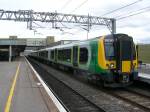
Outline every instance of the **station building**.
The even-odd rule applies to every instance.
[[[9,36],[9,38],[0,38],[0,60],[7,60],[11,61],[12,60],[16,57],[23,53],[23,55],[26,55],[31,52],[37,50],[48,47],[53,47],[53,46],[65,44],[70,43],[75,41],[79,41],[77,40],[62,40],[55,42],[55,37],[53,36],[48,36],[45,38],[19,38],[16,36]]]

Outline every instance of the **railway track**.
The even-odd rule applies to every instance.
[[[136,94],[142,97],[144,97],[148,99],[150,99],[150,91],[143,89],[142,89],[135,87],[127,87],[129,88],[124,88],[125,90],[134,94]]]
[[[113,90],[106,91],[108,90],[102,90],[109,94],[114,96],[115,97],[120,99],[131,104],[132,105],[133,105],[147,112],[150,112],[150,97],[146,95],[136,91],[134,91],[130,89],[122,89],[120,90],[115,91]]]
[[[141,88],[135,87],[134,88],[135,84],[133,87],[129,87],[117,89],[113,90],[115,89],[107,89],[100,87],[100,88],[96,86],[93,87],[99,89],[107,94],[112,95],[112,96],[117,98],[128,103],[141,109],[147,112],[150,112],[150,93],[149,88],[147,89],[143,89],[140,87]]]
[[[66,84],[59,80],[55,77],[54,77],[50,74],[44,69],[32,60],[29,60],[33,66],[40,75],[51,89],[52,89],[57,97],[60,101],[66,108],[68,111],[73,112],[105,112],[105,111],[87,99],[76,91],[74,90],[70,87],[66,85]]]
[[[54,73],[53,77],[57,79],[59,79],[60,82],[62,82],[74,91],[78,93],[80,95],[84,97],[84,98],[100,108],[103,110],[110,112],[118,112],[122,111],[135,112],[139,112],[150,111],[149,105],[150,101],[149,96],[149,92],[148,90],[146,96],[145,93],[147,91],[143,90],[142,92],[138,92],[142,90],[142,88],[140,88],[137,92],[137,88],[139,87],[132,89],[134,88],[116,89],[115,90],[102,88],[101,87],[89,84],[85,81],[78,79],[80,77],[76,77],[76,75],[73,76],[69,73],[67,76],[65,72],[64,76],[62,71],[57,71],[45,65],[41,64],[45,70],[51,74],[52,73]],[[86,86],[80,87],[78,86],[83,85],[81,84],[89,86],[88,87],[87,89]],[[110,99],[109,100],[111,101],[107,101],[108,99],[107,95],[108,95]],[[74,105],[74,102],[72,102],[68,101],[71,103]],[[74,80],[78,80],[77,82]],[[105,99],[104,97],[106,97],[106,101]],[[92,89],[93,87],[94,91]],[[79,83],[80,81],[80,85]],[[41,69],[40,70],[41,72]],[[104,93],[101,93],[102,92]],[[109,102],[111,103],[108,103]]]

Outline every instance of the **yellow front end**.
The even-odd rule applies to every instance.
[[[122,70],[121,71],[122,73],[131,73],[132,71],[137,70],[137,66],[138,64],[137,64],[137,58],[135,60],[133,60],[133,62],[132,61],[122,61]],[[133,64],[132,64],[133,63]]]
[[[108,71],[109,74],[110,72],[110,77],[108,78],[112,77],[112,82],[123,83],[127,83],[131,81],[132,80],[136,79],[137,75],[137,66],[138,68],[137,53],[135,48],[136,55],[133,60],[121,60],[119,66],[119,70],[118,68],[117,61],[115,61],[119,58],[115,56],[114,56],[115,58],[114,59],[110,59],[110,60],[106,58],[106,50],[105,46],[106,47],[104,43],[105,42],[104,39],[105,41],[105,36],[104,36],[100,38],[98,44],[98,63],[99,67],[100,67]],[[116,52],[115,50],[114,52]]]
[[[131,61],[122,61],[122,71],[120,72],[126,73],[130,73],[131,71]]]

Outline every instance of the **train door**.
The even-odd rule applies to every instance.
[[[78,66],[78,46],[73,46],[73,66]]]
[[[131,72],[131,69],[132,59],[133,61],[132,56],[132,48],[131,44],[132,46],[131,41],[123,41],[125,42],[121,42],[121,48],[122,54],[121,52],[122,55],[121,57],[122,59],[121,63],[122,61],[121,65],[122,67],[121,68],[122,72]]]
[[[129,38],[126,37],[126,39],[121,38],[120,40],[119,38],[119,56],[120,60],[119,58],[119,64],[121,72],[126,73],[127,73],[131,72],[133,60],[133,41]]]

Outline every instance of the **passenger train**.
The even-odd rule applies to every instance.
[[[79,72],[80,74],[80,71],[85,73],[87,78],[89,81],[94,80],[94,81],[103,82],[104,86],[115,87],[120,87],[130,85],[133,81],[137,79],[138,75],[138,71],[137,70],[138,66],[137,51],[132,37],[125,34],[109,34],[111,35],[100,36],[92,39],[81,41],[73,42],[68,44],[60,45],[48,48],[35,51],[29,54],[29,58],[30,57],[46,61],[48,63],[55,64],[59,66],[64,66],[65,68],[69,68]]]

